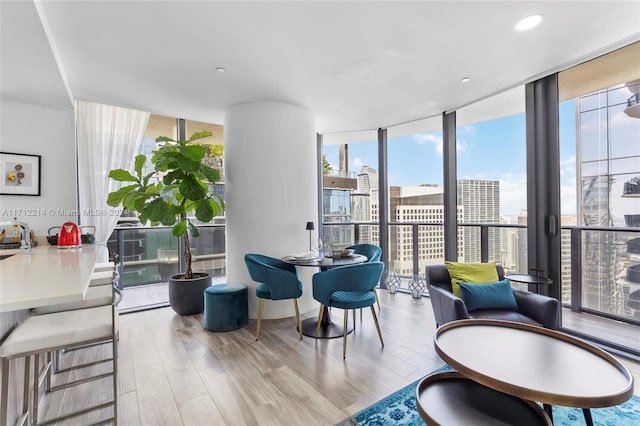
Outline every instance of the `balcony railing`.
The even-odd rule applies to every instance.
[[[161,282],[166,282],[169,277],[184,270],[184,261],[181,246],[182,240],[173,236],[170,227],[122,226],[115,229],[108,243],[110,251],[120,254],[120,287],[125,288]],[[194,256],[193,270],[210,272],[214,277],[226,275],[225,230],[225,225],[221,224],[198,225],[200,233],[199,237],[191,237],[191,248]]]
[[[561,298],[563,306],[568,312],[585,313],[625,323],[635,331],[640,324],[640,265],[640,241],[640,228],[562,226],[561,249]],[[122,227],[115,230],[110,243],[111,250],[118,252],[122,260],[120,285],[125,288],[166,281],[167,277],[180,271],[182,262],[178,239],[172,236],[170,228],[160,227]],[[460,261],[471,262],[501,262],[507,272],[528,273],[526,225],[510,224],[458,224],[458,257]],[[425,265],[444,262],[443,235],[443,223],[411,223],[389,223],[388,269],[396,272],[406,284],[415,275],[424,275]],[[205,270],[222,279],[226,273],[225,225],[201,225],[199,237],[193,239],[192,245],[195,251],[195,269]],[[355,223],[323,223],[323,240],[327,245],[362,243],[378,244],[379,226],[376,222]]]

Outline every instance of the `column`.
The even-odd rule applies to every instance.
[[[257,253],[279,258],[285,255],[309,250],[309,231],[304,230],[307,221],[314,221],[316,229],[312,237],[317,238],[318,216],[316,133],[314,119],[311,112],[299,106],[276,102],[251,102],[234,106],[227,113],[225,119],[225,179],[227,279],[229,283],[242,283],[249,287],[249,318],[257,318],[258,299],[255,295],[256,283],[251,280],[244,262],[244,254]],[[317,268],[298,267],[298,275],[304,285],[304,292],[299,301],[301,313],[309,312],[318,306],[312,297],[311,279]],[[266,302],[263,319],[288,317],[296,315],[291,300]]]

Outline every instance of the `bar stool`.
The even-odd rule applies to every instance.
[[[108,305],[114,302],[114,291],[118,298],[118,303],[122,298],[122,294],[117,285],[118,276],[116,268],[118,264],[109,263],[111,271],[94,272],[91,276],[92,277],[84,299],[79,301],[40,307],[35,308],[31,310],[31,315],[40,315],[73,310],[90,308]],[[52,362],[50,370],[53,373],[67,371],[71,369],[84,367],[84,365],[63,370],[59,369],[61,352],[66,352],[86,347],[86,345],[72,349],[58,350],[54,351],[53,359],[46,362]],[[111,277],[111,286],[107,285],[106,281],[107,277]],[[47,390],[49,390],[50,378],[47,379]],[[118,334],[118,328],[116,322],[116,339]]]
[[[115,269],[108,271],[110,270],[94,272],[90,275],[90,280],[89,287],[93,287],[105,285],[112,285],[114,281],[118,277],[117,273]]]
[[[72,310],[83,309],[107,305],[111,304],[113,299],[113,289],[107,285],[88,287],[85,299],[76,302],[72,302],[35,308],[31,310],[31,315],[39,315]]]
[[[112,400],[74,411],[56,418],[45,420],[44,424],[50,423],[113,405],[113,417],[105,420],[112,420],[117,424],[117,341],[116,336],[117,300],[111,304],[104,306],[45,314],[29,317],[14,330],[0,347],[0,358],[2,365],[2,374],[0,410],[0,424],[7,424],[7,409],[9,385],[9,361],[18,358],[25,358],[24,397],[23,413],[20,420],[29,419],[28,402],[29,382],[32,356],[34,360],[32,407],[32,424],[41,424],[38,418],[38,405],[40,378],[37,370],[40,363],[40,355],[61,349],[70,348],[96,343],[112,343],[112,357],[83,365],[87,366],[105,362],[112,362],[113,367],[110,372],[74,381],[52,388],[48,386],[48,390],[55,390],[111,376],[113,381],[113,396]],[[51,364],[47,363],[43,374],[48,374]]]
[[[93,271],[90,277],[90,282],[89,287],[114,284],[117,288],[117,282],[119,279],[119,272],[118,268],[119,264],[119,255],[115,254],[111,257],[115,260],[108,262],[100,262],[95,264]]]
[[[113,270],[116,266],[114,262],[99,262],[95,264],[94,268],[94,272],[107,271]]]

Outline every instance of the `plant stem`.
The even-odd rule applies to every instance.
[[[185,270],[184,279],[193,279],[192,266],[192,255],[190,247],[189,235],[189,231],[188,226],[183,236],[185,264]],[[182,213],[180,216],[181,220],[186,220],[186,213]]]

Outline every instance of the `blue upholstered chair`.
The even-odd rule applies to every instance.
[[[373,244],[364,243],[352,245],[346,248],[355,250],[355,253],[366,256],[368,258],[368,262],[375,262],[380,261],[382,250],[379,246]],[[374,288],[373,291],[376,297],[376,303],[379,310],[380,310],[380,305],[376,288]],[[362,318],[362,309],[361,311],[361,320]],[[355,316],[355,310],[354,313]]]
[[[317,336],[321,325],[324,305],[345,310],[344,314],[343,341],[343,358],[346,358],[346,352],[348,328],[348,310],[362,308],[369,306],[371,310],[382,347],[384,344],[374,306],[376,298],[373,290],[380,280],[384,267],[383,263],[378,261],[333,268],[313,275],[313,298],[321,303],[317,326]]]
[[[355,253],[366,256],[368,258],[368,262],[375,262],[380,261],[382,250],[379,246],[372,244],[365,243],[359,244],[352,245],[346,248],[355,250]]]
[[[251,279],[259,283],[256,289],[256,295],[259,299],[258,320],[256,334],[256,340],[258,340],[260,332],[261,322],[265,299],[276,300],[293,299],[298,328],[300,335],[300,339],[302,339],[302,328],[297,300],[302,294],[303,288],[302,284],[298,278],[295,266],[284,262],[282,260],[259,254],[246,254],[244,259],[248,269]]]

